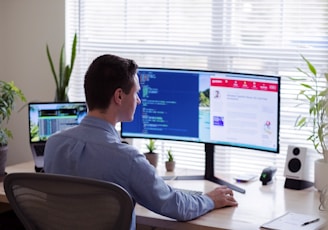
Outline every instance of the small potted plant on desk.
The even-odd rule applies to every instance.
[[[0,179],[5,175],[5,166],[7,158],[8,144],[9,139],[13,138],[12,132],[7,128],[4,125],[8,123],[10,117],[15,105],[15,99],[19,99],[24,102],[26,102],[26,99],[21,90],[14,85],[14,82],[6,82],[0,80]]]
[[[156,148],[155,144],[155,140],[151,139],[149,139],[149,143],[147,144],[146,145],[146,146],[148,150],[148,152],[143,154],[145,155],[145,156],[150,163],[151,164],[156,168],[158,163],[158,153],[155,152]]]
[[[168,150],[167,151],[167,155],[168,159],[165,163],[166,170],[169,172],[170,172],[174,171],[175,167],[175,162],[173,157],[172,150],[170,149]]]
[[[301,81],[300,85],[302,88],[298,94],[298,99],[302,102],[298,105],[304,105],[308,107],[308,114],[304,116],[300,115],[296,120],[295,126],[301,128],[309,128],[309,135],[307,139],[311,141],[316,152],[322,154],[323,158],[315,161],[314,170],[315,168],[314,185],[319,191],[328,185],[328,181],[327,177],[328,173],[328,149],[325,141],[328,136],[328,129],[327,131],[328,123],[328,90],[327,86],[328,82],[328,73],[323,73],[324,78],[321,78],[316,69],[304,56],[301,56],[307,65],[307,71],[300,68],[296,68],[307,77],[305,78],[292,78],[292,80]],[[324,83],[324,85],[320,87],[320,83]]]

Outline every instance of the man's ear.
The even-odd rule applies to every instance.
[[[116,104],[121,104],[121,103],[123,96],[123,92],[121,88],[119,88],[115,90],[114,95],[113,97]]]

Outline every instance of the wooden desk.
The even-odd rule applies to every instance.
[[[246,194],[235,192],[234,194],[239,204],[237,207],[231,207],[215,210],[203,216],[188,222],[178,222],[172,219],[154,213],[139,205],[136,206],[137,223],[144,225],[168,229],[234,229],[250,230],[259,229],[260,225],[270,220],[283,214],[288,211],[309,214],[315,214],[324,217],[328,214],[319,210],[319,193],[313,187],[303,190],[296,190],[284,189],[284,181],[277,180],[273,183],[264,187],[257,178],[255,181],[238,185],[246,189]],[[208,181],[198,180],[194,181],[182,180],[171,180],[166,182],[175,187],[202,191],[206,192],[216,187],[217,185]],[[8,173],[15,172],[34,172],[34,166],[33,162],[28,162],[7,167],[6,170]],[[8,203],[2,186],[0,186],[0,202],[4,203]],[[229,178],[224,178],[232,182],[233,180]]]
[[[237,207],[231,207],[215,210],[195,220],[184,223],[180,223],[173,220],[154,213],[140,206],[136,206],[137,222],[141,224],[157,227],[164,227],[170,229],[242,229],[259,229],[260,225],[283,214],[288,211],[293,212],[298,212],[308,214],[316,214],[324,217],[328,213],[319,211],[319,193],[313,187],[303,190],[296,190],[284,189],[284,181],[275,181],[271,184],[263,187],[260,181],[256,180],[245,184],[237,184],[247,190],[245,195],[234,191],[234,195],[239,204]],[[174,187],[178,187],[197,190],[209,191],[218,185],[207,181],[168,181],[168,183]]]

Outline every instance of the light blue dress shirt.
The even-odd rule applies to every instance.
[[[109,123],[101,119],[89,116],[86,116],[78,126],[53,135],[48,140],[46,145],[44,161],[44,169],[46,173],[51,173],[62,174],[86,177],[98,179],[116,183],[125,188],[136,202],[154,212],[180,221],[187,221],[198,217],[208,212],[214,208],[214,202],[206,195],[191,195],[180,192],[173,191],[157,173],[155,168],[148,161],[135,147],[121,142],[120,136],[114,127]],[[132,229],[135,229],[135,215],[134,213]]]

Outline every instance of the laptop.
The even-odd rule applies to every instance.
[[[35,171],[42,171],[44,164],[44,150],[47,139],[53,134],[59,131],[78,125],[87,113],[87,107],[85,102],[39,102],[35,103],[28,103],[29,135],[30,145],[33,157],[35,164]]]

